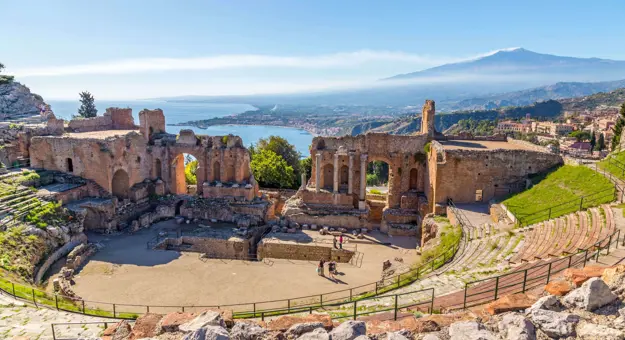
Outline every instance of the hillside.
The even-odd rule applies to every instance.
[[[625,88],[621,88],[610,92],[602,93],[598,93],[591,95],[578,98],[571,98],[559,100],[562,104],[565,111],[576,111],[593,110],[602,107],[618,107],[625,102]]]
[[[39,118],[40,110],[45,104],[44,99],[40,96],[31,92],[29,88],[15,81],[11,81],[10,83],[0,84],[0,120],[11,120],[22,119],[35,116]]]
[[[462,100],[445,106],[452,110],[475,110],[494,109],[499,107],[528,105],[538,101],[542,101],[552,99],[556,100],[568,98],[574,98],[586,96],[601,92],[607,92],[625,87],[625,80],[620,80],[616,81],[583,83],[581,82],[561,82],[551,85],[524,90],[504,93],[487,96]]]

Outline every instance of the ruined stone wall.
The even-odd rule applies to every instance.
[[[523,182],[528,175],[544,172],[553,167],[562,164],[562,158],[555,154],[526,150],[506,150],[502,149],[492,150],[444,150],[441,155],[440,149],[432,153],[430,160],[431,169],[430,174],[433,187],[433,192],[429,198],[432,203],[445,203],[448,197],[459,203],[471,203],[476,202],[476,191],[481,190],[481,201],[486,202],[495,197],[499,192],[501,196],[509,185]]]
[[[71,131],[76,132],[84,132],[95,131],[112,130],[112,121],[111,116],[98,116],[96,117],[88,118],[74,119],[70,120],[68,126]]]
[[[107,108],[104,116],[111,116],[111,129],[127,130],[136,129],[137,127],[132,116],[132,109],[128,108]]]
[[[325,261],[335,261],[341,263],[348,263],[354,254],[352,251],[341,249],[335,249],[330,247],[312,244],[281,243],[279,242],[264,239],[258,244],[257,251],[257,256],[259,260],[267,258],[280,259],[285,259],[311,261],[318,261],[322,259]]]
[[[180,247],[184,248],[185,251],[197,252],[205,254],[212,258],[220,258],[245,260],[249,259],[250,240],[234,237],[232,237],[227,239],[207,237],[183,236],[179,238],[169,238],[164,241],[165,245]]]
[[[153,134],[165,133],[165,117],[163,112],[161,109],[149,110],[146,109],[139,112],[139,118],[140,122],[139,126],[141,134],[143,135],[146,140],[150,140]]]
[[[421,129],[421,133],[433,138],[435,131],[435,102],[432,100],[426,100],[426,101],[422,109],[422,117],[421,122],[422,124]]]
[[[132,132],[124,136],[113,137],[104,139],[90,138],[47,137],[32,137],[31,142],[30,153],[31,165],[34,167],[71,173],[75,175],[92,180],[109,192],[113,193],[113,177],[119,169],[128,175],[128,183],[122,183],[127,189],[149,177],[149,166],[146,148],[146,143],[139,134]]]
[[[285,189],[275,189],[263,188],[258,192],[265,197],[273,203],[274,215],[281,215],[281,212],[287,200],[297,194],[297,190]]]
[[[103,196],[102,188],[93,182],[88,182],[87,184],[68,190],[60,192],[54,193],[53,198],[58,201],[63,202],[64,205],[70,202],[83,199],[89,197],[99,197]]]
[[[509,143],[517,145],[520,145],[526,148],[539,152],[550,152],[548,148],[538,145],[534,144],[530,142],[522,140],[518,140],[510,137],[507,137],[508,144]]]

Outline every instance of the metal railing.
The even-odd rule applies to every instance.
[[[586,249],[579,249],[577,253],[565,257],[539,264],[523,269],[497,276],[469,282],[465,284],[462,309],[479,305],[496,300],[504,294],[506,295],[525,292],[538,287],[546,285],[554,275],[568,268],[579,266],[584,267],[589,260],[593,259],[597,262],[601,253],[604,249],[609,256],[610,248],[613,244],[618,248],[620,237],[621,237],[619,229],[602,240],[598,241],[592,246]],[[623,242],[622,246],[625,246],[625,236],[621,241]]]
[[[583,210],[617,200],[618,196],[621,191],[619,186],[615,184],[613,187],[596,192],[565,202],[543,209],[530,213],[522,215],[515,215],[520,226],[528,226],[543,221],[558,217],[574,212]],[[509,206],[506,207],[510,210]]]

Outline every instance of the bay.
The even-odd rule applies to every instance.
[[[246,104],[222,104],[187,102],[172,102],[153,100],[109,101],[96,101],[96,107],[98,111],[98,115],[102,115],[107,107],[127,107],[132,108],[135,125],[139,123],[138,113],[145,108],[152,109],[160,108],[164,112],[167,124],[174,124],[197,120],[228,116],[255,109],[254,107]],[[296,147],[299,152],[305,157],[310,154],[309,149],[313,136],[307,131],[295,128],[257,125],[222,125],[210,126],[206,130],[191,126],[174,126],[166,125],[166,132],[176,134],[182,129],[192,129],[196,134],[209,135],[224,135],[231,134],[239,136],[243,139],[244,145],[248,146],[255,143],[261,138],[266,138],[272,135],[283,137]],[[80,105],[79,101],[58,101],[52,100],[48,102],[57,117],[69,120],[77,111]]]

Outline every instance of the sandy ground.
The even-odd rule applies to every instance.
[[[337,269],[344,274],[335,281],[316,275],[316,263],[305,261],[274,260],[267,263],[232,260],[199,260],[198,253],[155,250],[148,250],[145,243],[154,237],[159,229],[176,227],[171,221],[165,221],[132,235],[118,235],[114,236],[90,235],[90,240],[102,243],[105,247],[96,254],[76,276],[75,292],[86,300],[125,304],[172,306],[209,306],[244,303],[300,297],[336,291],[371,283],[380,279],[383,260],[401,257],[408,263],[416,260],[416,239],[412,237],[390,237],[377,233],[369,234],[367,243],[350,243],[349,246],[357,245],[358,251],[362,253],[361,265],[339,264]],[[118,307],[118,311],[136,312],[139,307]],[[95,307],[110,309],[111,305],[88,303]],[[278,308],[267,304],[257,308]],[[310,231],[318,241],[320,234]],[[240,308],[246,310],[251,309],[250,305]],[[170,311],[162,308],[156,312]]]

